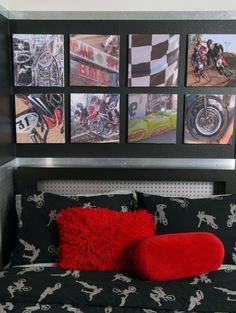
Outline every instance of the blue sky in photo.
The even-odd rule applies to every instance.
[[[234,34],[202,34],[202,39],[207,41],[208,39],[212,39],[214,42],[222,44],[224,48],[224,51],[231,52],[232,52],[236,53],[236,35]]]

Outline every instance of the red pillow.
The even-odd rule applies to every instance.
[[[146,280],[161,281],[165,281],[185,278],[217,270],[223,262],[224,256],[224,247],[220,239],[211,233],[203,232],[182,233],[154,236],[142,241],[137,247],[134,253],[134,267],[136,272],[139,277]]]
[[[143,210],[134,212],[120,212],[114,211],[104,208],[92,209],[94,208],[68,208],[60,211],[60,216],[57,220],[59,228],[59,257],[58,266],[62,268],[81,270],[114,270],[118,271],[127,270],[133,270],[133,253],[138,243],[142,240],[155,234],[155,227],[153,215]]]

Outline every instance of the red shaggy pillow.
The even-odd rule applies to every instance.
[[[217,270],[223,262],[224,256],[224,247],[220,239],[213,234],[205,232],[191,233],[184,233],[161,235],[148,238],[142,241],[137,247],[134,253],[134,267],[138,276],[145,280],[164,281],[185,278]]]
[[[138,243],[142,240],[155,234],[155,228],[153,215],[143,210],[134,212],[118,212],[103,208],[99,208],[95,210],[90,208],[68,208],[60,211],[60,216],[57,220],[59,231],[59,257],[58,266],[62,268],[81,270],[115,270],[119,271],[126,270],[133,270],[133,253]]]

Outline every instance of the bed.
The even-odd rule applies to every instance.
[[[151,313],[212,312],[224,313],[236,312],[236,263],[223,264],[218,271],[180,280],[165,282],[154,282],[140,280],[133,272],[101,271],[82,271],[57,268],[54,262],[45,262],[41,259],[31,264],[18,264],[3,269],[0,273],[0,313],[26,313],[46,311],[50,313],[70,312],[81,313],[101,313],[138,312]],[[196,170],[124,169],[46,168],[23,167],[16,170],[15,177],[15,193],[20,194],[29,189],[36,188],[40,184],[40,189],[52,186],[52,181],[59,180],[79,180],[85,182],[91,187],[91,181],[122,182],[125,187],[130,182],[145,181],[143,185],[139,183],[137,189],[145,195],[155,183],[166,182],[165,196],[173,195],[165,201],[182,196],[186,197],[189,193],[188,188],[198,190],[197,196],[202,196],[201,191],[206,198],[210,199],[210,195],[206,194],[206,190],[214,194],[235,193],[234,178],[234,171],[220,170]],[[225,197],[213,197],[212,203],[221,203],[222,198],[230,202],[235,200]],[[172,201],[181,211],[181,202]],[[233,223],[228,230],[233,233],[235,224]],[[180,195],[178,182],[183,182]],[[229,213],[225,213],[228,220]],[[191,211],[191,202],[189,210]]]

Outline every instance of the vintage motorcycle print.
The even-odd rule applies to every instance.
[[[17,143],[65,143],[64,122],[64,98],[63,94],[16,94],[15,99],[15,108],[16,114],[15,118],[16,128],[16,135]]]
[[[217,95],[210,94],[206,95],[187,95],[185,98],[185,135],[184,142],[188,144],[231,144],[232,142],[234,125],[234,121],[235,95]]]
[[[64,87],[64,35],[46,34],[13,34],[13,52],[14,74],[14,80],[15,86],[29,86],[52,87]]]
[[[120,112],[119,111],[119,100],[120,96],[117,94],[71,94],[71,142],[100,143],[114,143],[119,142]]]

